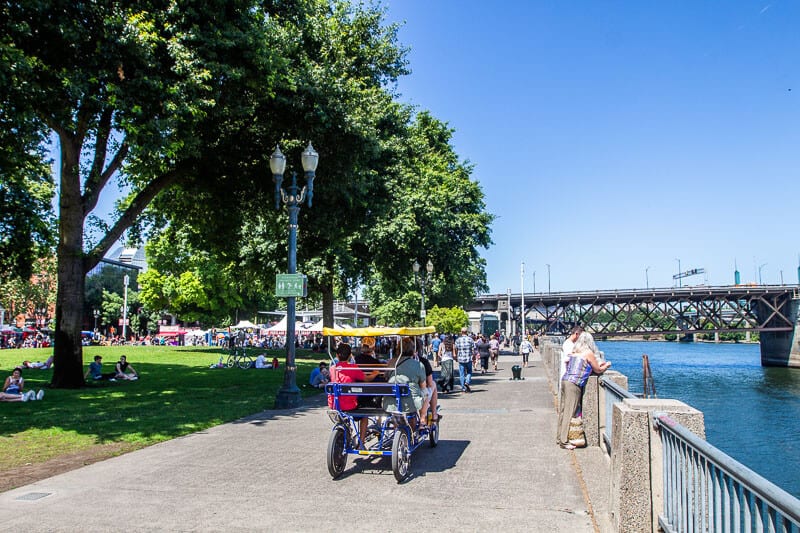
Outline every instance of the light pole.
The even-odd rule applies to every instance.
[[[536,271],[533,271],[533,292],[535,295],[536,291]]]
[[[647,266],[645,270],[646,278],[646,288],[650,289],[649,288],[649,275],[648,273],[650,266]]]
[[[524,260],[521,264],[521,327],[521,332],[520,343],[526,334],[525,312],[524,293],[524,265],[525,267]]]
[[[678,258],[674,259],[677,261],[678,265],[678,272],[676,276],[677,279],[679,284],[679,288],[682,287],[681,267],[681,260]]]
[[[546,264],[547,268],[548,282],[548,294],[552,293],[551,292],[550,277],[550,269],[551,265],[550,264]]]
[[[35,308],[35,313],[37,328],[40,329],[44,328],[46,326],[47,312],[47,307]]]
[[[430,259],[427,261],[426,268],[427,274],[424,276],[420,274],[420,264],[415,260],[412,266],[415,280],[420,286],[421,290],[421,306],[420,317],[422,322],[422,326],[425,326],[426,322],[425,292],[426,286],[430,281],[431,276],[434,267]]]
[[[129,281],[130,281],[129,276],[126,274],[123,279],[124,285],[124,294],[123,313],[122,336],[122,342],[125,343],[127,338],[126,334],[127,330],[127,301]]]
[[[292,172],[292,181],[287,190],[282,188],[283,175],[286,167],[286,159],[277,146],[270,159],[270,167],[275,185],[275,208],[279,209],[282,202],[286,207],[289,215],[288,274],[296,274],[296,256],[298,217],[300,207],[306,199],[308,207],[312,207],[313,189],[313,184],[318,161],[318,154],[310,143],[301,156],[302,166],[305,174],[306,184],[302,189],[298,189],[296,172]],[[300,391],[296,383],[295,348],[295,328],[296,296],[287,296],[287,325],[286,360],[283,383],[276,396],[275,405],[276,409],[292,408],[300,405],[302,399]]]
[[[511,289],[507,287],[507,296],[508,308],[507,323],[506,325],[507,329],[506,334],[506,338],[512,337],[513,331],[512,314],[511,299]],[[798,271],[800,272],[800,267],[798,267]]]
[[[96,333],[97,329],[97,323],[98,319],[100,316],[100,310],[96,309],[93,310],[94,324],[94,330]]]
[[[762,281],[762,268],[768,264],[766,263],[762,263],[764,264],[759,265],[758,269],[758,273],[759,285],[763,284]]]

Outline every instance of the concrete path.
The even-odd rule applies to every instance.
[[[552,395],[539,360],[523,371],[524,381],[510,381],[511,367],[521,358],[501,355],[500,372],[474,377],[472,394],[452,394],[442,397],[441,439],[438,448],[421,447],[413,454],[410,479],[398,485],[392,474],[389,458],[348,458],[347,469],[340,479],[333,481],[326,470],[326,446],[331,425],[320,397],[295,411],[271,411],[114,458],[0,494],[0,531],[404,531],[450,529],[469,531],[588,532],[607,529],[589,511],[589,494],[601,494],[588,488],[581,472],[590,467],[596,477],[599,471],[586,463],[589,450],[567,451],[555,446],[556,418]]]

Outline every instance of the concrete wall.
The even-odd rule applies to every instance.
[[[658,532],[657,516],[663,510],[663,470],[661,440],[652,423],[653,413],[658,412],[665,413],[700,437],[705,438],[703,413],[677,400],[659,399],[627,399],[613,407],[613,434],[611,456],[611,479],[612,517],[617,531],[632,532]]]

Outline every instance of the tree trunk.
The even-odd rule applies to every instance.
[[[322,299],[323,321],[323,327],[335,327],[333,310],[334,298],[334,294],[332,285],[328,284],[321,285]]]
[[[54,346],[54,370],[51,384],[52,388],[79,388],[84,386],[81,336],[85,279],[83,244],[83,227],[84,217],[80,186],[80,180],[78,163],[79,153],[71,139],[62,134],[60,139],[62,164],[61,173],[60,198],[59,242],[57,251],[58,263],[57,293],[55,314],[56,318]]]

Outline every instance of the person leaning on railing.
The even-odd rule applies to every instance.
[[[580,400],[583,388],[593,371],[598,374],[605,372],[612,364],[608,361],[600,363],[596,356],[599,351],[591,335],[586,332],[581,332],[566,362],[566,370],[561,379],[560,385],[561,399],[559,405],[558,429],[557,442],[563,449],[575,449],[574,445],[569,442],[569,427],[571,419],[574,414]]]

